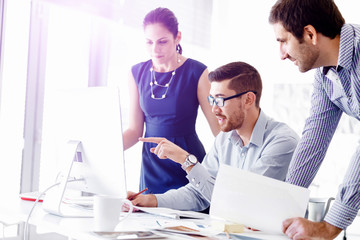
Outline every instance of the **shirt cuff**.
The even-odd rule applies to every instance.
[[[324,220],[332,225],[342,229],[346,229],[353,221],[357,215],[358,210],[349,206],[347,206],[338,201],[335,200],[334,204],[332,206],[326,216]]]
[[[206,169],[199,163],[197,163],[191,170],[186,177],[189,181],[195,188],[196,189],[202,188],[205,183],[206,183],[210,176],[210,175]]]

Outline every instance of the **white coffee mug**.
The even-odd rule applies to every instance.
[[[331,201],[335,199],[332,197],[329,198],[310,198],[308,205],[308,220],[314,221],[315,222],[319,222],[323,220],[329,209]]]
[[[124,198],[112,196],[96,195],[94,198],[94,231],[109,232],[114,231],[115,227],[121,222],[125,220],[131,214],[133,210],[132,202]],[[126,214],[123,210],[123,204],[127,204],[129,206],[129,210]]]

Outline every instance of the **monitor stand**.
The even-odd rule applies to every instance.
[[[83,151],[81,141],[70,140],[64,148],[64,159],[70,163],[61,174],[57,180],[59,184],[49,189],[45,196],[43,203],[43,209],[49,213],[63,217],[93,217],[93,211],[87,209],[83,209],[79,207],[68,206],[67,204],[63,203],[65,191],[67,186],[68,182],[72,180],[70,177],[71,170],[73,166],[73,162],[82,162]]]

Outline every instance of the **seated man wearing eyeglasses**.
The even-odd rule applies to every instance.
[[[234,62],[220,67],[209,73],[209,80],[211,84],[210,95],[208,99],[214,113],[218,119],[221,129],[212,148],[206,155],[202,163],[198,163],[196,157],[164,138],[139,138],[144,142],[155,142],[157,146],[149,150],[162,159],[169,159],[182,165],[182,169],[188,173],[189,184],[176,190],[170,190],[162,194],[155,194],[139,195],[131,201],[134,205],[150,207],[166,207],[181,210],[201,211],[209,207],[216,176],[221,163],[236,167],[283,181],[286,176],[289,164],[298,141],[298,136],[292,129],[285,124],[276,121],[267,116],[261,109],[259,104],[262,91],[262,83],[261,78],[257,70],[249,64],[242,62]],[[135,193],[129,192],[129,196]]]

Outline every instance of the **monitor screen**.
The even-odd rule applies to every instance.
[[[44,153],[42,161],[55,157],[58,167],[56,181],[62,183],[47,192],[44,201],[44,207],[47,209],[49,204],[59,208],[59,206],[63,200],[64,191],[69,189],[96,194],[126,197],[126,181],[122,134],[120,99],[119,89],[106,87],[87,87],[89,88],[64,90],[53,93],[44,111],[47,117],[44,120],[43,144]],[[72,180],[77,179],[81,181],[69,182],[65,179]],[[53,206],[48,207],[52,210]]]

